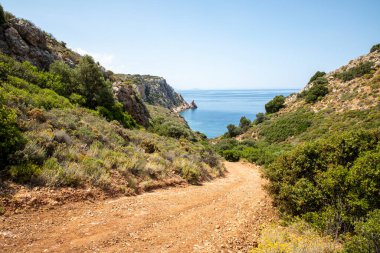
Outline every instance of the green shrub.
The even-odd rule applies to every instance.
[[[317,71],[310,79],[308,83],[309,83],[309,84],[313,82],[317,79],[325,76],[326,74],[325,72]]]
[[[72,93],[69,97],[70,102],[75,105],[81,106],[85,105],[86,101],[84,97],[83,96],[76,93]]]
[[[299,146],[293,150],[282,155],[266,169],[266,175],[271,181],[268,189],[274,198],[274,202],[282,212],[293,215],[300,215],[324,231],[335,236],[348,231],[352,231],[354,222],[364,216],[370,211],[380,207],[380,199],[376,195],[380,190],[380,131],[356,131],[337,133],[328,138],[311,143]]]
[[[105,79],[100,66],[95,63],[94,59],[90,56],[87,55],[82,58],[77,67],[78,79],[79,83],[83,84],[83,94],[86,99],[86,106],[93,109],[98,106],[102,106],[106,108],[110,108],[114,102],[111,84],[108,80]]]
[[[315,103],[315,102],[320,100],[325,96],[327,95],[329,91],[327,85],[324,83],[318,83],[318,78],[316,82],[315,80],[315,83],[310,89],[305,92],[305,101],[308,103]]]
[[[187,165],[182,167],[182,177],[190,183],[193,184],[198,184],[200,179],[200,171],[192,166],[191,165]]]
[[[303,110],[298,110],[300,111],[293,112],[283,116],[284,117],[275,118],[270,121],[268,121],[269,123],[262,126],[260,134],[265,137],[266,140],[271,143],[276,142],[280,142],[285,140],[289,137],[296,135],[298,135],[303,132],[310,127],[313,121],[314,115],[312,112],[308,112]]]
[[[83,94],[84,90],[84,89],[83,85],[79,82],[77,74],[75,69],[72,68],[62,61],[56,61],[50,65],[50,72],[57,76],[59,79],[60,83],[62,83],[64,88],[62,90],[60,94],[65,96],[67,97],[71,95],[72,93]]]
[[[8,165],[10,161],[10,157],[9,156],[13,154],[18,150],[22,149],[26,141],[22,135],[22,134],[18,127],[16,117],[17,117],[14,111],[10,109],[5,106],[0,104],[0,171],[4,169],[6,165]]]
[[[373,45],[370,50],[370,53],[377,51],[380,51],[380,42],[379,44]]]
[[[281,109],[285,107],[284,102],[285,104],[285,97],[281,95],[280,96],[276,96],[270,101],[266,104],[265,105],[265,109],[267,113],[275,113],[279,111]]]
[[[367,216],[365,221],[357,222],[355,225],[355,235],[345,244],[345,248],[344,252],[349,253],[363,253],[374,252],[376,253],[380,252],[380,209],[376,209],[375,211],[369,212]]]
[[[236,125],[230,124],[228,125],[227,126],[227,130],[228,130],[226,134],[225,135],[226,137],[231,138],[235,137],[241,134],[242,133],[242,129],[239,127],[234,126]]]
[[[239,128],[240,128],[242,132],[246,132],[250,126],[251,122],[249,119],[244,116],[240,118],[239,124]]]
[[[263,120],[267,119],[265,118],[265,114],[263,113],[260,113],[256,114],[256,119],[254,120],[254,124],[256,124],[256,125],[261,123],[265,121]]]
[[[244,158],[250,162],[255,163],[259,165],[268,165],[272,162],[286,150],[286,147],[274,144],[270,144],[263,142],[259,142],[253,147],[246,146],[241,150],[240,155],[241,158]]]
[[[41,169],[39,166],[32,163],[22,163],[22,164],[10,166],[9,173],[11,178],[15,181],[21,183],[25,183],[30,182],[34,180],[35,181],[37,177],[41,174]]]
[[[103,106],[99,106],[97,107],[97,111],[108,120],[110,121],[115,120],[119,122],[126,128],[133,129],[131,128],[136,128],[138,125],[134,119],[126,112],[123,111],[123,105],[120,103],[115,103],[109,110]]]
[[[358,66],[350,68],[350,69],[343,71],[339,73],[335,74],[336,77],[346,82],[352,80],[352,79],[360,77],[366,74],[370,74],[373,66],[375,64],[372,62],[369,61],[361,63]]]
[[[236,150],[224,150],[222,153],[222,155],[226,160],[231,162],[235,162],[239,161],[240,157],[240,152]]]

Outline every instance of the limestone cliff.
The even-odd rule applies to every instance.
[[[126,83],[133,85],[139,93],[143,101],[151,105],[161,106],[172,110],[178,112],[188,109],[192,108],[196,108],[195,102],[192,104],[187,103],[179,93],[175,92],[173,88],[168,84],[164,78],[155,76],[147,75],[131,75],[117,74],[116,78]]]

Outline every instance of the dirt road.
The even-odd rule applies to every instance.
[[[159,190],[133,197],[126,197],[93,203],[71,203],[52,210],[48,210],[23,214],[17,214],[0,220],[0,252],[235,252],[239,251],[246,252],[254,245],[258,231],[262,224],[272,219],[274,215],[269,199],[262,188],[265,181],[261,178],[258,168],[253,165],[242,163],[230,163],[225,163],[228,170],[226,177],[205,183],[201,186],[191,186],[183,188],[174,188]]]

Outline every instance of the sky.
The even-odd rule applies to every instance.
[[[380,0],[320,0],[316,1],[294,0],[194,0],[190,1],[178,0],[67,0],[63,1],[43,0],[0,0],[5,10],[12,12],[16,16],[28,19],[44,30],[52,34],[60,41],[65,41],[70,48],[82,54],[90,54],[104,66],[117,73],[162,75],[176,90],[187,89],[263,89],[302,88],[317,70],[329,72],[345,64],[350,60],[368,52],[371,46],[380,42]]]

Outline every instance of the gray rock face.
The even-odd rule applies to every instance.
[[[145,127],[149,127],[149,120],[150,116],[148,110],[143,102],[140,98],[139,95],[132,85],[124,82],[113,82],[113,91],[115,96],[117,100],[123,104],[124,110],[128,112],[139,124]]]
[[[57,60],[63,60],[72,66],[72,63],[77,61],[79,55],[70,50],[65,48],[53,38],[46,33],[42,31],[32,23],[26,20],[15,18],[13,18],[6,23],[0,27],[0,52],[7,54],[20,61],[29,61],[34,65],[41,69],[48,69],[51,63]],[[72,56],[70,58],[66,55]]]
[[[161,106],[170,109],[172,109],[183,106],[187,104],[181,95],[174,91],[174,89],[168,84],[164,78],[155,76],[145,75],[117,75],[122,80],[132,84],[135,86],[144,102],[152,105]]]
[[[28,54],[30,50],[29,47],[21,37],[16,29],[12,27],[9,28],[4,31],[5,39],[5,40],[11,51],[13,53],[17,55],[26,55]]]

